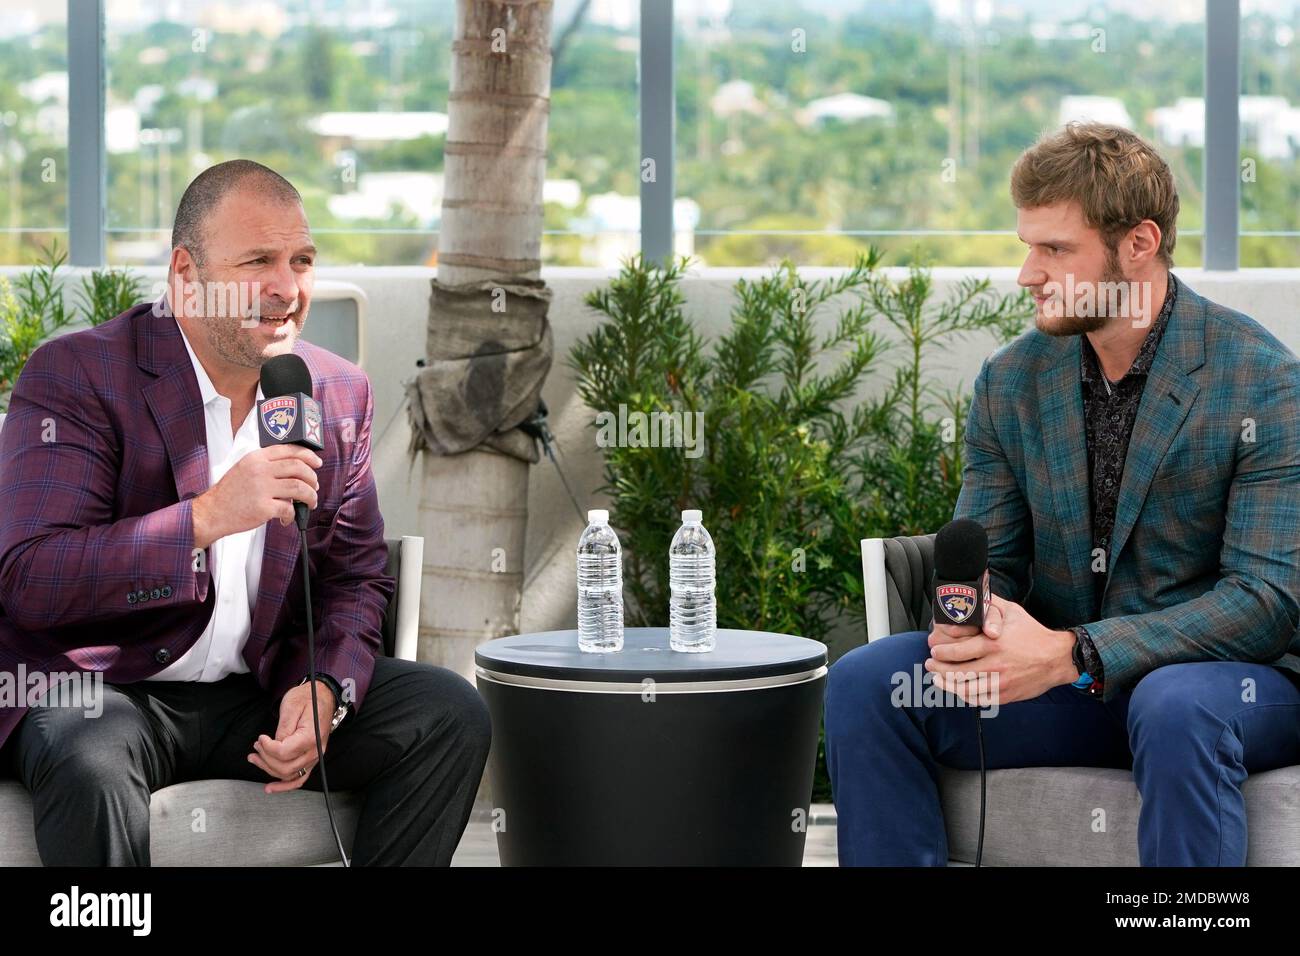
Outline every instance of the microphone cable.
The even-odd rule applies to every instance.
[[[980,770],[980,802],[979,825],[975,866],[977,869],[981,866],[985,827],[986,795],[986,771],[984,741],[982,733],[982,718],[977,706],[975,713]]]
[[[309,678],[315,739],[319,770],[329,823],[335,839],[342,865],[348,869],[351,865],[344,848],[333,812],[324,759],[324,750],[320,732],[320,725],[317,695],[313,622],[307,537],[306,533],[307,511],[306,507],[295,506],[295,523],[298,528],[300,537],[309,658]]]

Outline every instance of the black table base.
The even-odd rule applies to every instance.
[[[802,865],[825,682],[824,673],[800,683],[741,690],[677,693],[570,691],[500,682],[481,673],[477,684],[491,711],[494,729],[489,770],[499,853],[502,865]]]

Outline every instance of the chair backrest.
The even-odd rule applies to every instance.
[[[862,545],[868,640],[876,640],[889,634],[928,629],[933,621],[929,588],[934,568],[934,534],[880,539],[863,539]]]
[[[933,576],[935,534],[915,536],[902,536],[884,540],[884,560],[891,633],[929,629],[932,623],[932,612],[930,586]]]
[[[304,326],[302,337],[364,368],[366,363],[365,353],[367,296],[361,288],[352,283],[335,280],[316,280],[312,295],[312,321]]]

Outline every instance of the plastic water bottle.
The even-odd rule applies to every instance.
[[[580,538],[577,548],[578,617],[579,647],[582,651],[603,653],[620,651],[623,645],[623,615],[621,545],[617,535],[608,523],[608,510],[592,510],[588,512],[589,524]]]
[[[702,512],[698,510],[682,511],[682,525],[673,538],[670,549],[670,646],[672,650],[684,652],[705,652],[714,650],[716,637],[715,550],[711,537],[701,523]]]

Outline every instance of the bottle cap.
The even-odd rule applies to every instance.
[[[684,510],[681,516],[683,522],[689,522],[700,523],[702,520],[702,510]]]
[[[589,510],[587,516],[589,524],[598,525],[603,525],[608,524],[609,516],[608,510],[600,509]]]

